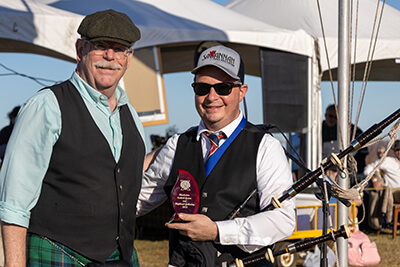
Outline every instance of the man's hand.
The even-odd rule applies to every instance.
[[[181,235],[187,236],[194,241],[216,241],[218,236],[218,228],[215,222],[214,222],[208,217],[204,215],[200,214],[189,214],[179,213],[178,215],[181,220],[186,222],[178,223],[167,223],[164,225],[170,229],[178,230]]]
[[[382,180],[377,178],[373,177],[372,181],[373,185],[373,189],[374,187],[376,191],[379,192],[381,188],[381,186],[382,188],[384,184]]]
[[[9,224],[2,222],[2,231],[4,247],[5,255],[5,267],[22,267],[26,266],[26,241],[27,229],[23,227],[13,224]]]

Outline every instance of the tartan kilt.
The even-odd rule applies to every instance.
[[[26,242],[27,246],[26,259],[28,267],[82,267],[80,264],[58,248],[54,246],[46,240],[35,234],[28,233]],[[57,245],[63,249],[69,254],[76,258],[77,260],[85,265],[92,261],[78,253],[61,244],[57,242],[52,241]],[[132,257],[130,261],[133,267],[140,267],[140,266],[135,248],[134,249]],[[120,259],[120,252],[118,249],[114,251],[107,261],[114,261]]]

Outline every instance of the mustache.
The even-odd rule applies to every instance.
[[[114,62],[111,62],[103,60],[102,61],[98,61],[94,63],[95,68],[96,67],[108,69],[117,70],[121,70],[122,68],[122,66]]]

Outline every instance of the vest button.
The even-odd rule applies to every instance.
[[[122,200],[120,203],[121,208],[122,206],[123,208],[124,203]]]
[[[125,221],[124,220],[122,217],[120,220],[121,223]]]
[[[121,185],[119,187],[121,191],[123,188],[123,186]]]
[[[117,242],[119,240],[119,236],[117,236],[116,238]]]
[[[208,195],[207,192],[203,192],[202,195],[203,198],[207,198]]]
[[[117,170],[117,173],[120,173],[120,168],[117,168],[116,172]]]
[[[208,207],[202,207],[202,211],[201,209],[202,213],[207,213],[208,209]]]

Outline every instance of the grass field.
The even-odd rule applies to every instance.
[[[135,245],[138,252],[139,259],[142,267],[163,267],[167,266],[168,258],[168,241],[164,240],[160,241],[136,240]],[[396,239],[392,239],[392,231],[389,229],[383,229],[380,235],[370,234],[369,237],[371,241],[376,243],[377,245],[381,260],[380,264],[375,266],[388,267],[400,266],[400,234]]]
[[[163,267],[167,266],[168,260],[168,241],[166,240],[159,241],[139,240],[135,240],[135,246],[138,254],[139,260],[141,267]]]
[[[371,242],[375,242],[377,244],[379,255],[380,253],[381,260],[380,264],[376,266],[388,267],[395,266],[400,266],[400,236],[398,230],[396,239],[392,239],[392,230],[388,229],[383,229],[380,235],[369,235]]]

